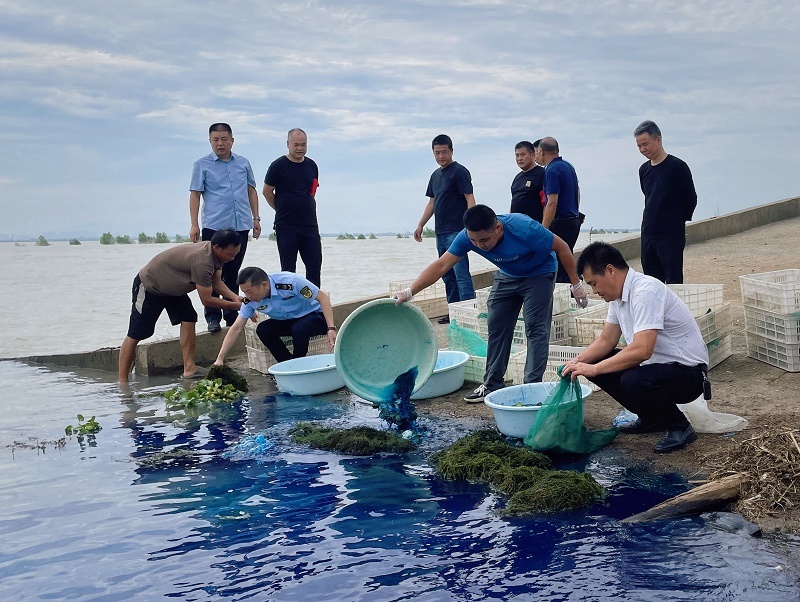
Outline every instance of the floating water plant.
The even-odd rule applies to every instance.
[[[77,414],[78,425],[68,425],[65,429],[66,436],[72,436],[73,434],[79,436],[94,434],[100,431],[102,428],[96,420],[95,416],[93,416],[87,421],[82,414]]]
[[[302,444],[313,448],[352,455],[370,455],[381,452],[406,452],[414,449],[417,445],[392,431],[384,431],[365,426],[360,426],[344,429],[326,427],[316,423],[300,422],[291,428],[288,433],[293,442]]]
[[[485,429],[474,432],[431,456],[431,462],[441,476],[447,479],[489,484],[504,494],[511,496],[506,506],[499,514],[511,516],[523,516],[546,512],[561,511],[583,507],[604,496],[604,490],[590,475],[573,471],[554,470],[552,463],[547,456],[529,449],[509,445],[497,431]]]
[[[224,384],[220,377],[213,380],[202,379],[193,387],[186,391],[182,386],[177,386],[165,392],[165,397],[169,405],[190,409],[217,403],[233,403],[242,397],[243,393],[231,384]]]
[[[248,384],[244,376],[228,366],[212,365],[207,374],[205,379],[212,380],[221,379],[223,385],[231,385],[240,392],[248,392]]]

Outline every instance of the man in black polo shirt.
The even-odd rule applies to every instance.
[[[516,175],[511,185],[511,203],[510,212],[515,213],[523,213],[541,224],[543,217],[543,207],[546,201],[543,190],[545,168],[537,164],[535,160],[535,150],[541,141],[536,142],[522,141],[515,145],[515,161],[522,171]]]
[[[426,194],[429,199],[413,236],[417,242],[422,242],[422,232],[429,219],[434,215],[438,255],[441,257],[448,249],[457,235],[463,228],[463,215],[468,208],[475,206],[471,176],[466,168],[453,160],[453,147],[451,137],[441,134],[432,139],[433,156],[440,167],[431,174]],[[448,304],[475,297],[468,259],[464,255],[458,263],[443,276]],[[438,321],[447,324],[450,318],[444,317]]]
[[[639,169],[640,186],[645,196],[645,204],[641,229],[641,261],[644,274],[651,276],[667,284],[683,284],[683,254],[686,240],[684,223],[691,220],[697,204],[697,197],[690,169],[686,163],[674,156],[667,154],[662,145],[661,131],[653,121],[644,121],[633,131],[639,151],[648,159]]]
[[[269,166],[262,191],[267,202],[276,212],[274,226],[282,271],[295,272],[298,252],[306,268],[306,279],[319,287],[321,281],[322,249],[317,219],[315,195],[318,185],[318,168],[316,162],[305,156],[307,148],[307,135],[302,129],[294,128],[288,132],[287,142],[288,154],[277,159]]]

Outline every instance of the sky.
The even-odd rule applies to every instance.
[[[514,161],[514,143],[553,135],[579,175],[586,228],[639,228],[643,203],[636,170],[643,161],[631,133],[643,119],[653,119],[661,127],[665,149],[689,163],[699,196],[696,220],[800,195],[800,3],[766,0],[563,1],[548,3],[496,0],[243,1],[0,0],[0,104],[4,121],[0,168],[0,238],[151,233],[189,234],[188,189],[193,161],[210,152],[207,127],[218,120],[232,124],[235,151],[249,159],[255,173],[266,231],[274,214],[260,194],[268,164],[286,152],[286,131],[299,126],[308,132],[308,155],[319,164],[318,217],[322,233],[404,232],[414,230],[425,206],[427,181],[436,166],[431,151],[431,138],[443,132],[453,137],[455,159],[471,171],[477,201],[505,213],[510,205],[509,186],[518,169]]]

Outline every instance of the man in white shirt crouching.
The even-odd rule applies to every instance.
[[[623,406],[638,415],[638,420],[619,429],[626,433],[645,433],[666,430],[666,434],[654,447],[655,452],[666,453],[681,449],[697,439],[697,434],[677,405],[689,403],[703,394],[707,376],[708,352],[697,324],[689,309],[676,294],[655,278],[639,273],[629,267],[619,250],[607,243],[597,242],[588,246],[581,254],[576,269],[593,291],[610,304],[603,332],[589,347],[566,365],[564,374],[574,377],[582,375],[600,387]],[[624,336],[628,346],[616,349],[620,336]]]

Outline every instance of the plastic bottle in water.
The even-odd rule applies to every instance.
[[[632,423],[638,419],[637,415],[624,408],[623,408],[615,418],[613,419],[612,424],[615,427],[619,427],[628,424]]]

